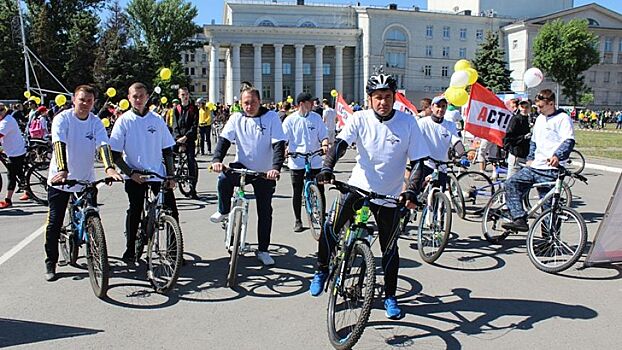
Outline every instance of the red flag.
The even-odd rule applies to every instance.
[[[418,112],[417,108],[401,93],[400,92],[396,92],[394,105],[394,109],[413,115],[416,115]]]
[[[341,128],[345,125],[345,121],[354,113],[350,107],[345,101],[339,93],[335,104],[335,108],[337,115],[338,119],[337,128]]]
[[[466,120],[465,130],[477,137],[483,138],[503,147],[503,138],[505,135],[506,129],[512,116],[512,112],[508,110],[503,101],[497,97],[494,93],[478,83],[476,83],[471,87],[470,98],[466,113],[465,122]]]

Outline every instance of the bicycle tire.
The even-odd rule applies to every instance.
[[[562,184],[562,190],[560,194],[560,203],[562,206],[571,207],[572,205],[572,201],[573,197],[571,189],[569,185],[565,181]],[[536,203],[540,200],[537,188],[531,187],[525,196],[523,200],[524,207],[528,212],[532,207],[532,203]]]
[[[179,174],[178,181],[178,186],[181,194],[185,196],[185,197],[189,197],[192,192],[192,184],[190,180],[188,164],[185,159],[180,161],[180,165],[178,170]]]
[[[154,233],[150,238],[147,248],[148,262],[148,276],[151,283],[157,293],[164,294],[171,290],[177,281],[182,263],[183,257],[183,241],[181,231],[177,222],[171,215],[162,215],[159,219]],[[161,247],[163,241],[166,248],[163,251]],[[159,236],[164,230],[164,238]]]
[[[0,192],[2,192],[3,187],[3,183],[2,174],[0,174]]]
[[[450,200],[442,192],[435,192],[433,198],[433,202],[431,207],[433,210],[431,214],[429,206],[425,206],[422,213],[418,231],[418,240],[417,244],[419,253],[422,259],[426,262],[432,264],[440,257],[446,247],[451,229],[452,221],[451,207]],[[431,221],[431,226],[427,223],[429,215],[433,215]]]
[[[513,221],[506,203],[506,189],[499,189],[490,199],[483,212],[482,219],[482,232],[485,238],[489,243],[496,244],[500,244],[512,231],[503,228],[500,226],[504,223]]]
[[[109,281],[109,269],[108,256],[105,236],[101,220],[97,215],[92,214],[87,216],[84,228],[88,235],[88,241],[86,245],[86,250],[87,266],[89,274],[89,279],[95,296],[101,299],[105,298],[108,289]]]
[[[48,205],[47,196],[48,187],[47,180],[47,174],[43,174],[44,169],[41,169],[37,167],[31,167],[28,171],[26,177],[26,190],[29,195],[31,199],[40,204],[46,206]]]
[[[356,241],[352,247],[351,251],[345,254],[345,260],[341,263],[346,265],[342,276],[339,268],[331,280],[329,287],[329,301],[327,309],[327,324],[329,339],[334,348],[339,350],[350,349],[357,343],[364,331],[369,318],[374,297],[375,279],[375,267],[374,258],[368,245],[361,241]],[[356,319],[355,323],[350,326],[342,327],[337,324],[340,303],[338,303],[338,298],[342,298],[345,312],[360,303],[360,312],[356,318],[345,317],[350,320]],[[362,265],[358,274],[352,272],[356,269],[355,263],[360,261]],[[346,286],[350,276],[354,282],[350,287]]]
[[[312,183],[308,185],[308,191],[305,193],[307,197],[305,201],[305,204],[307,207],[310,203],[310,208],[308,207],[306,209],[308,223],[311,230],[312,237],[317,241],[319,241],[321,233],[322,226],[324,221],[324,212],[325,210],[324,205],[319,187],[316,184]]]
[[[547,273],[558,273],[567,269],[577,262],[581,256],[587,242],[587,229],[585,221],[579,213],[570,208],[561,206],[557,209],[560,211],[557,215],[559,220],[573,218],[578,227],[578,232],[575,234],[568,233],[567,228],[563,234],[560,221],[553,230],[550,224],[546,226],[547,216],[550,223],[553,207],[542,212],[534,221],[528,233],[527,240],[527,250],[529,258],[536,268]],[[569,244],[564,239],[562,242],[562,236],[565,238],[576,236],[576,241]],[[564,259],[563,255],[567,255],[568,257]],[[565,249],[568,254],[563,254]],[[562,253],[562,255],[557,255],[557,253]],[[554,256],[549,255],[551,252]]]
[[[232,229],[232,244],[230,248],[230,256],[229,267],[227,276],[227,280],[226,287],[232,288],[236,286],[237,272],[237,267],[239,259],[241,239],[242,219],[242,214],[240,211],[236,211],[233,220],[228,224],[234,225]]]
[[[462,191],[465,205],[464,206],[465,214],[469,214],[476,215],[482,213],[485,206],[494,193],[494,186],[492,181],[488,175],[478,171],[468,171],[459,175],[457,179],[459,186]]]
[[[577,150],[572,150],[570,153],[569,158],[566,163],[565,165],[566,169],[573,173],[578,175],[579,174],[584,170],[585,166],[585,159],[581,152]]]
[[[78,246],[75,241],[75,235],[73,232],[67,233],[65,226],[61,230],[59,241],[59,249],[63,257],[65,264],[75,266],[77,260],[78,254]]]
[[[462,219],[464,219],[466,214],[465,211],[465,204],[464,195],[461,188],[457,178],[454,174],[448,172],[448,185],[449,191],[451,195],[451,201],[455,210],[456,214]]]

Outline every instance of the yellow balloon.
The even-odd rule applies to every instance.
[[[446,90],[445,95],[446,98],[448,102],[456,106],[462,106],[467,103],[468,99],[468,94],[465,89],[461,88],[455,88],[451,87]]]
[[[23,95],[24,95],[25,99],[26,97],[27,99],[31,97],[31,95],[30,91],[25,91]]]
[[[111,87],[106,90],[106,95],[111,98],[115,96],[116,96],[116,89]]]
[[[465,69],[471,68],[471,64],[469,61],[465,59],[460,59],[462,60],[457,61],[454,67],[454,71],[467,70]]]
[[[171,70],[168,68],[163,68],[160,72],[160,76],[162,80],[166,80],[165,81],[170,79],[172,74]]]
[[[478,73],[475,69],[471,68],[468,68],[465,70],[469,76],[468,86],[469,85],[473,85],[478,79]]]
[[[34,100],[37,105],[39,105],[41,103],[41,99],[39,97],[35,97]]]
[[[162,104],[166,104],[168,101],[167,97],[162,97],[160,100],[160,101]]]
[[[336,89],[332,89],[330,93],[332,97],[337,97],[338,95],[338,91]]]
[[[32,94],[29,98],[29,101],[34,101],[36,102],[37,97],[33,95]]]
[[[119,107],[123,110],[125,110],[129,109],[130,104],[128,100],[126,99],[122,99],[119,103]]]
[[[289,97],[288,98],[286,101],[291,104],[291,102],[292,104],[294,100],[292,99],[294,98]]]
[[[213,102],[209,101],[207,104],[208,109],[211,110],[215,108],[215,104]]]
[[[63,106],[67,101],[67,100],[66,96],[61,94],[62,95],[57,95],[55,98],[55,102],[57,106]]]
[[[105,128],[108,128],[110,125],[110,120],[108,118],[104,118],[103,117],[102,122]]]

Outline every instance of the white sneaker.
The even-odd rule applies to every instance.
[[[219,223],[223,221],[228,215],[229,214],[221,214],[220,212],[216,211],[215,213],[211,215],[210,220],[211,222],[215,223]]]
[[[264,266],[271,266],[275,264],[274,260],[271,258],[268,252],[256,251],[256,255],[259,261],[261,261]]]

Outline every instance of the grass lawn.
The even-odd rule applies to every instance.
[[[577,145],[574,147],[577,149],[586,157],[592,156],[594,157],[609,158],[622,160],[622,133],[591,132],[578,129],[575,129],[575,136]]]

